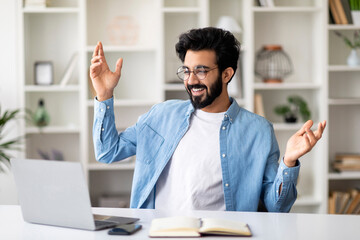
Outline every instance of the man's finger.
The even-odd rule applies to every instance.
[[[308,120],[301,128],[297,133],[299,135],[303,135],[306,131],[306,129],[310,129],[313,124],[313,121],[312,120]]]
[[[95,48],[93,54],[92,58],[93,57],[94,57],[98,55],[99,47],[99,43],[98,43]]]
[[[103,46],[101,42],[98,44],[100,45],[99,48],[99,54],[100,56],[104,56]]]
[[[123,59],[121,58],[119,58],[116,63],[116,70],[115,68],[116,75],[117,73],[120,77],[122,65],[123,63]]]
[[[306,132],[306,134],[310,141],[310,144],[313,146],[316,144],[317,140],[313,132],[314,131],[312,131],[309,129],[307,129]]]

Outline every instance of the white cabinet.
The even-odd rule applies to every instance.
[[[338,173],[333,171],[330,164],[335,160],[335,155],[342,153],[359,153],[360,131],[360,127],[359,123],[360,117],[360,94],[359,90],[360,86],[360,66],[354,67],[348,66],[346,61],[351,49],[347,47],[342,39],[335,35],[335,30],[352,39],[354,31],[360,30],[360,26],[348,25],[337,25],[329,24],[327,28],[328,44],[327,74],[328,86],[328,97],[327,101],[328,105],[329,133],[328,150],[329,162],[328,186],[329,192],[334,191],[348,191],[354,188],[359,188],[360,184],[360,173],[351,171]]]
[[[320,121],[327,119],[329,124],[322,139],[314,149],[301,160],[302,166],[298,186],[299,197],[292,210],[296,212],[320,212],[324,214],[327,210],[328,180],[339,179],[338,175],[328,174],[329,161],[337,151],[355,151],[359,136],[356,121],[359,117],[359,82],[357,78],[360,69],[344,67],[347,54],[345,47],[340,49],[341,41],[332,35],[333,30],[349,31],[354,28],[328,26],[328,7],[326,1],[318,0],[275,1],[275,7],[259,7],[256,0],[183,0],[137,0],[133,1],[119,0],[78,0],[54,1],[52,6],[42,9],[27,9],[23,7],[23,1],[19,1],[19,35],[20,75],[23,106],[35,110],[39,98],[44,98],[52,120],[50,125],[39,132],[37,128],[24,123],[24,132],[29,134],[26,144],[26,157],[38,158],[37,149],[51,150],[58,147],[65,155],[66,160],[82,162],[88,175],[90,191],[94,206],[98,204],[98,198],[105,194],[120,194],[130,196],[134,158],[109,166],[95,162],[92,138],[93,106],[93,96],[88,72],[93,51],[98,40],[103,43],[106,58],[111,70],[115,69],[116,59],[123,57],[124,61],[121,79],[114,93],[116,123],[119,130],[134,124],[139,116],[149,110],[152,105],[165,100],[175,98],[188,99],[181,81],[177,80],[176,71],[181,64],[175,52],[175,45],[180,34],[192,28],[215,26],[220,16],[231,15],[242,28],[242,33],[235,35],[242,44],[240,96],[235,96],[242,107],[254,111],[254,94],[262,94],[266,117],[273,122],[282,157],[288,138],[301,127],[303,123],[287,124],[273,112],[274,106],[285,102],[289,95],[297,94],[305,98],[310,108],[315,125]],[[291,58],[295,71],[280,84],[267,84],[253,74],[257,51],[265,44],[280,44]],[[38,86],[34,84],[34,63],[40,60],[53,61],[54,71],[54,83],[50,86]],[[58,85],[69,61],[76,51],[79,55],[78,66],[67,86],[63,88]]]
[[[80,114],[83,104],[81,97],[82,90],[80,85],[79,76],[79,62],[75,67],[75,69],[70,78],[67,85],[63,87],[60,84],[69,62],[74,54],[79,53],[81,36],[80,25],[80,8],[77,1],[69,1],[65,2],[57,1],[53,1],[53,5],[48,8],[25,8],[22,1],[18,1],[18,22],[19,30],[18,34],[19,38],[19,60],[18,75],[20,79],[19,89],[21,92],[21,107],[35,112],[38,106],[39,100],[43,99],[46,108],[50,116],[50,120],[49,125],[41,129],[37,127],[30,121],[22,123],[22,132],[27,135],[25,151],[27,158],[39,158],[39,151],[47,152],[49,155],[54,150],[61,151],[67,161],[79,161],[82,157],[80,143],[81,127]],[[37,85],[35,79],[35,66],[37,62],[45,62],[51,62],[52,66],[52,85]]]

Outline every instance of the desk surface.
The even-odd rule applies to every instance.
[[[150,223],[153,218],[175,216],[213,217],[240,221],[248,223],[253,233],[253,237],[248,239],[284,239],[290,240],[297,239],[327,239],[325,240],[334,239],[359,239],[360,233],[360,216],[348,215],[341,215],[278,213],[234,212],[197,211],[184,213],[185,212],[163,212],[154,210],[140,209],[100,208],[93,208],[93,212],[99,214],[132,217],[136,217],[140,218],[139,224],[143,224],[143,229],[131,236],[111,236],[107,234],[108,230],[94,231],[88,231],[34,224],[24,222],[22,216],[20,206],[12,206],[0,205],[0,239],[34,239],[38,240],[45,239],[85,239],[89,240],[96,239],[148,239],[148,234]],[[205,237],[204,239],[246,239],[248,238],[235,238],[231,237],[227,238]]]

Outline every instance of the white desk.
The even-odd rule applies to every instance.
[[[131,236],[111,236],[107,234],[108,230],[94,231],[88,231],[33,224],[27,223],[23,221],[21,211],[19,206],[12,206],[0,205],[0,239],[34,239],[39,240],[44,239],[85,239],[89,240],[96,239],[148,239],[148,233],[151,220],[156,217],[164,217],[177,215],[203,217],[215,217],[236,220],[248,223],[253,233],[253,238],[228,238],[206,237],[201,239],[271,239],[277,240],[282,239],[292,240],[297,239],[314,239],[318,240],[325,239],[327,240],[332,239],[337,240],[360,239],[360,216],[328,215],[304,214],[270,213],[230,212],[198,211],[186,213],[172,212],[162,212],[153,210],[109,208],[94,208],[93,211],[98,214],[123,216],[140,218],[139,224],[143,224],[143,229]]]

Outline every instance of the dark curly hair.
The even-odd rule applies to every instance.
[[[207,28],[192,29],[184,33],[179,36],[179,40],[175,47],[178,56],[183,63],[184,61],[187,50],[197,51],[202,50],[214,50],[216,54],[216,62],[220,71],[223,72],[226,68],[231,67],[234,69],[234,75],[237,68],[240,50],[240,43],[234,36],[231,32],[222,29],[211,27],[205,27]]]

